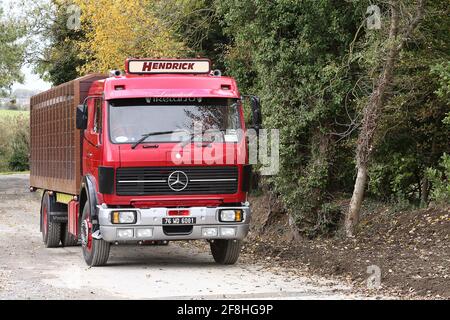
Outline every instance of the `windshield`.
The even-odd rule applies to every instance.
[[[109,101],[109,128],[112,143],[135,143],[141,140],[143,136],[148,135],[143,141],[151,143],[193,141],[202,139],[192,135],[204,132],[203,141],[211,140],[215,142],[235,142],[239,141],[238,132],[241,127],[241,119],[237,99],[203,99],[199,98],[179,99],[150,98],[146,99],[123,99]]]

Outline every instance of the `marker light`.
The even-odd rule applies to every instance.
[[[188,210],[168,210],[168,215],[171,216],[188,216],[190,215],[190,211]]]
[[[228,209],[224,210],[221,210],[220,213],[220,221],[223,222],[242,222],[243,220],[243,214],[242,210],[238,209]]]

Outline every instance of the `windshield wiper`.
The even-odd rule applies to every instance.
[[[190,137],[181,144],[181,147],[185,147],[188,144],[192,142],[193,142],[193,140],[199,133],[197,133],[193,132],[195,133],[190,133]],[[202,131],[200,134],[203,136],[206,133],[213,131],[221,132],[224,137],[226,130],[220,129],[207,129],[209,130]],[[211,143],[215,142],[215,137],[212,137],[214,138],[210,141],[201,141],[207,145],[203,145],[205,146],[209,146]]]
[[[140,144],[144,142],[148,137],[154,136],[172,134],[184,131],[185,130],[172,130],[174,131],[169,131],[153,132],[142,135],[142,137],[137,141],[133,144],[131,148],[134,149]],[[182,147],[186,146],[189,143],[199,134],[197,133],[189,133],[189,137],[187,140],[182,143]],[[209,132],[210,131],[218,131],[222,133],[223,136],[225,134],[225,130],[217,129],[209,129],[199,133],[202,135]],[[205,141],[208,145],[214,142],[215,138],[211,141]]]
[[[133,144],[131,148],[134,149],[140,144],[142,143],[148,138],[152,136],[165,135],[169,134],[173,134],[178,132],[180,131],[162,131],[160,132],[153,132],[142,135],[142,138],[141,138]]]

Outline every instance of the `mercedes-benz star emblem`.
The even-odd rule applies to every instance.
[[[173,191],[178,192],[179,192],[185,189],[188,185],[189,180],[187,175],[184,172],[180,171],[175,171],[169,175],[168,181],[168,185]]]

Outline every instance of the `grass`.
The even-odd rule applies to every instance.
[[[15,171],[17,172],[11,171],[6,171],[4,172],[0,172],[0,175],[8,175],[23,174],[28,174],[31,172],[29,171],[25,171],[21,172]]]
[[[29,116],[29,112],[28,111],[24,111],[8,110],[0,110],[0,118],[10,117],[25,116]]]

